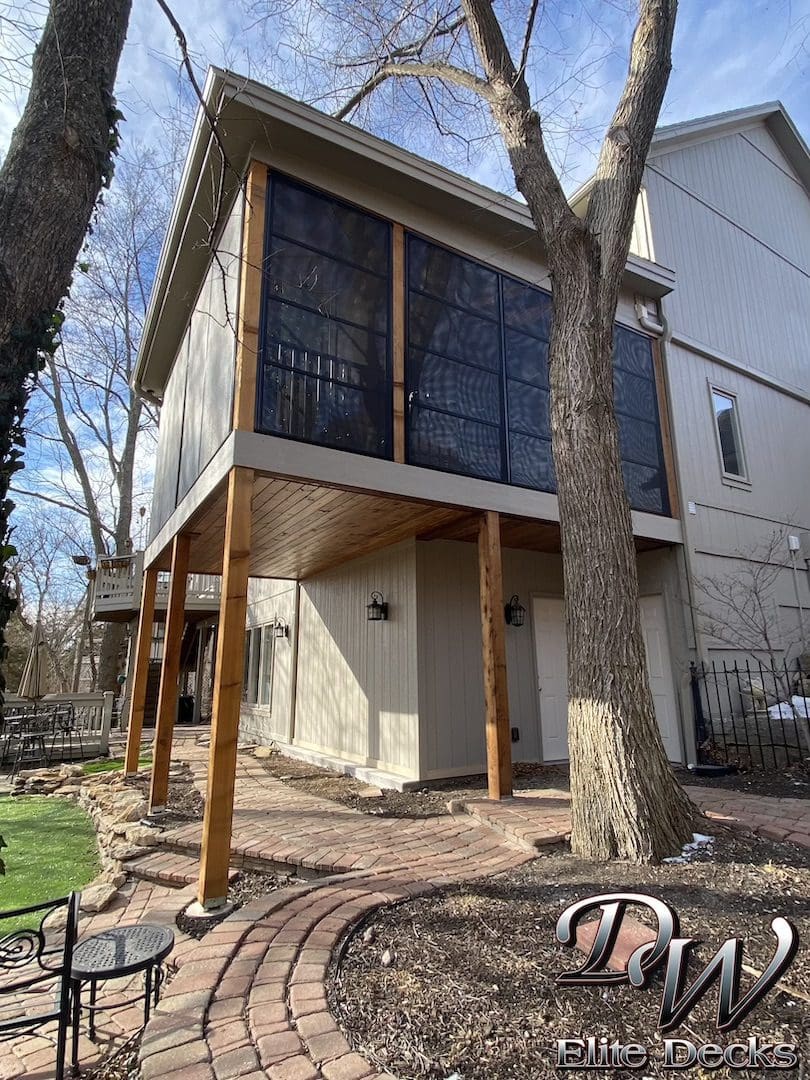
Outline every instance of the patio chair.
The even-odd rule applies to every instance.
[[[70,1020],[71,969],[78,924],[80,893],[74,892],[67,897],[23,908],[0,913],[0,1043],[36,1032],[49,1038],[50,1033],[40,1031],[46,1025],[56,1023],[56,1061],[55,1080],[64,1080],[67,1037]],[[48,925],[48,918],[66,908],[64,928]],[[5,930],[11,919],[25,922],[25,927]]]
[[[55,710],[53,722],[53,732],[49,754],[49,761],[53,761],[56,741],[60,739],[60,749],[59,760],[65,761],[65,745],[67,740],[69,760],[74,760],[73,743],[74,737],[78,742],[80,759],[84,758],[83,740],[81,730],[76,726],[75,711],[73,705],[61,706]]]
[[[19,730],[15,736],[16,750],[9,776],[11,780],[23,768],[34,764],[49,763],[48,753],[46,749],[46,738],[53,733],[54,723],[54,714],[50,710],[43,714],[35,715],[30,718],[21,720]]]

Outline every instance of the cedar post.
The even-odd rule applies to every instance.
[[[505,643],[505,620],[504,616],[499,513],[488,511],[480,519],[478,538],[479,576],[486,725],[488,791],[490,799],[500,799],[512,796],[512,770]]]
[[[171,572],[157,713],[157,721],[153,752],[153,763],[149,805],[149,812],[154,813],[165,808],[168,791],[168,780],[174,728],[178,703],[178,689],[180,670],[180,656],[185,618],[185,602],[190,544],[190,535],[180,533],[174,537],[172,549]]]
[[[144,571],[142,582],[142,592],[130,695],[129,721],[125,765],[125,776],[132,776],[137,773],[145,709],[148,674],[153,628],[156,590],[158,570],[153,565]]]
[[[393,296],[392,307],[392,344],[393,420],[394,428],[393,435],[394,461],[400,463],[406,462],[405,387],[405,253],[404,230],[402,225],[394,224],[393,228],[392,275]]]
[[[253,489],[254,471],[236,467],[229,474],[221,598],[216,656],[208,777],[202,840],[202,858],[197,900],[207,910],[222,906],[227,898],[238,734],[243,684],[244,647],[251,535],[251,505]]]

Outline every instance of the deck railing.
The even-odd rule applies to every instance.
[[[115,696],[112,691],[85,693],[63,693],[49,694],[34,702],[10,693],[6,695],[3,714],[8,715],[15,713],[47,715],[54,706],[72,706],[74,730],[81,734],[82,739],[88,748],[102,756],[108,754],[110,733],[115,721]]]
[[[94,613],[98,616],[114,612],[136,611],[140,605],[143,575],[143,552],[136,552],[131,555],[100,558],[97,567],[94,586]],[[186,608],[190,610],[218,609],[221,591],[221,577],[217,575],[189,574],[187,579]],[[169,582],[169,572],[159,572],[155,603],[158,608],[165,608],[168,600]]]

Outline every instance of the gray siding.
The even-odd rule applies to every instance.
[[[409,778],[418,775],[418,717],[415,564],[414,542],[408,542],[301,583],[294,744],[306,750],[334,755],[358,766],[379,768]],[[366,608],[372,590],[381,590],[390,606],[387,622],[367,622]]]
[[[478,772],[485,768],[485,719],[476,545],[468,543],[439,541],[417,544],[418,629],[419,639],[419,709],[422,751],[421,774],[423,778]],[[503,549],[504,600],[516,592],[528,611],[523,628],[506,627],[510,725],[520,729],[520,741],[511,745],[514,761],[538,761],[542,758],[539,704],[530,596],[563,596],[561,556],[511,549]],[[683,715],[688,716],[688,677],[689,653],[676,549],[664,549],[640,555],[638,563],[641,594],[662,594],[665,598],[673,675]]]
[[[194,306],[168,382],[161,412],[149,539],[155,536],[226,438],[231,429],[236,342],[236,321],[239,281],[239,258],[242,222],[242,203],[238,198],[227,220],[217,247],[217,257],[211,263]]]
[[[677,287],[664,305],[672,336],[698,342],[779,382],[810,391],[810,198],[764,124],[720,138],[710,139],[654,156],[645,180],[656,256],[677,271]],[[681,489],[685,537],[696,607],[733,623],[733,617],[712,607],[701,593],[700,583],[712,577],[728,582],[746,560],[752,561],[775,532],[810,533],[810,489],[805,479],[810,453],[810,408],[804,401],[728,365],[705,357],[683,343],[665,346],[672,423]],[[723,478],[709,392],[710,382],[736,394],[749,484]],[[798,652],[798,609],[790,569],[779,574],[771,600],[780,648]],[[743,656],[741,651],[704,634],[700,642],[702,654],[710,658]],[[804,559],[810,556],[810,538],[806,537],[799,565],[799,588],[804,606],[810,608],[810,593]],[[789,563],[786,541],[777,561]],[[699,631],[707,621],[699,610],[695,617]]]
[[[296,584],[287,580],[253,579],[249,582],[247,627],[261,627],[280,620],[290,628],[288,637],[275,639],[273,649],[272,694],[270,705],[242,705],[240,721],[240,740],[265,744],[288,741],[292,730],[292,713],[293,699],[292,688],[296,608]]]

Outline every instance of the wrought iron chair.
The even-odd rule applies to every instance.
[[[80,759],[84,759],[83,739],[81,729],[77,726],[74,707],[71,703],[60,707],[54,711],[53,732],[49,753],[49,761],[53,761],[56,741],[60,739],[60,749],[59,760],[65,760],[65,745],[67,740],[69,760],[74,760],[73,743],[74,737],[78,742]]]
[[[0,913],[0,1042],[35,1032],[46,1024],[57,1023],[55,1080],[64,1080],[67,1039],[71,1009],[71,988],[70,977],[78,924],[80,893],[74,892],[67,897],[24,908]],[[65,908],[65,927],[47,926],[49,917]],[[24,927],[3,931],[11,921],[27,920]]]
[[[9,775],[9,779],[13,779],[20,769],[30,765],[49,763],[49,758],[46,743],[47,737],[52,735],[55,721],[53,711],[49,709],[26,720],[22,721],[20,730],[16,737],[17,746],[13,763]]]

